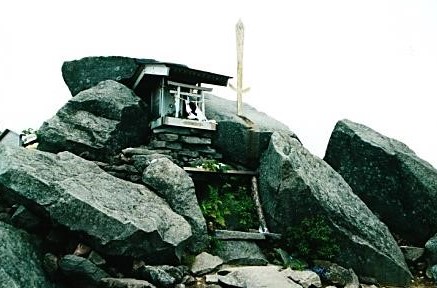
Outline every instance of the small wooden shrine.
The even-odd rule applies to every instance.
[[[150,101],[151,113],[151,128],[154,129],[163,126],[175,126],[216,131],[216,122],[212,119],[207,119],[205,115],[207,104],[205,100],[204,92],[211,92],[212,88],[201,86],[204,84],[227,86],[230,77],[205,71],[193,69],[183,65],[171,63],[159,62],[152,60],[139,60],[141,64],[140,68],[137,72],[133,86],[134,91],[145,99]]]

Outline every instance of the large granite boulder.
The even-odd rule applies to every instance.
[[[223,154],[224,158],[238,163],[253,169],[258,168],[260,156],[267,147],[269,143],[271,134],[275,131],[282,131],[297,139],[297,137],[287,126],[280,122],[259,111],[247,104],[244,104],[244,117],[237,116],[236,106],[236,102],[224,99],[210,94],[206,94],[207,107],[206,110],[206,115],[208,119],[215,120],[218,124],[213,143],[216,149]]]
[[[69,151],[75,154],[91,160],[105,160],[109,157],[119,153],[123,148],[140,145],[146,143],[148,125],[146,104],[127,87],[115,81],[107,80],[100,83],[96,86],[80,93],[69,101],[58,111],[56,115],[44,123],[38,131],[39,144],[38,149],[55,153],[62,151]]]
[[[44,273],[40,254],[33,238],[23,231],[17,229],[0,221],[0,287],[23,288],[45,288],[54,287],[46,278]]]
[[[130,84],[135,73],[139,65],[136,60],[137,59],[117,56],[110,56],[108,57],[86,57],[78,60],[68,61],[64,62],[62,66],[62,76],[72,95],[74,96],[80,92],[96,85],[100,82],[106,80],[113,80],[126,85]]]
[[[323,161],[309,152],[295,139],[286,134],[276,132],[272,135],[270,145],[261,159],[259,183],[259,191],[269,229],[287,236],[287,228],[299,226],[304,219],[323,219],[325,224],[332,232],[330,236],[334,237],[337,245],[341,248],[333,255],[334,261],[347,268],[353,268],[359,275],[377,278],[382,283],[403,285],[409,282],[411,275],[407,267],[400,249],[388,229],[367,207],[352,191],[350,187],[339,174]]]
[[[157,194],[165,199],[174,211],[185,218],[192,227],[193,236],[188,247],[194,253],[198,253],[205,250],[208,244],[208,237],[206,223],[198,203],[196,195],[193,181],[187,173],[181,168],[165,157],[153,160],[149,166],[144,170],[142,179],[144,183],[156,191]]]
[[[353,190],[380,219],[389,227],[390,231],[413,244],[423,246],[425,242],[437,232],[437,170],[428,163],[421,159],[410,149],[404,144],[396,140],[386,137],[363,125],[347,120],[342,120],[337,123],[332,133],[324,159],[332,167],[346,180]]]
[[[152,262],[172,263],[176,261],[187,240],[191,235],[191,227],[184,218],[173,211],[164,200],[142,185],[131,183],[109,175],[92,162],[83,159],[68,152],[61,152],[57,155],[36,150],[30,150],[23,148],[14,148],[0,145],[0,190],[13,200],[22,204],[32,212],[40,217],[49,218],[52,223],[65,227],[82,238],[84,243],[105,255],[143,257]]]

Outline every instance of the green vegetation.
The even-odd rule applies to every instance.
[[[337,243],[335,235],[326,220],[323,217],[317,216],[305,218],[297,225],[288,229],[283,238],[285,242],[283,246],[288,251],[293,251],[300,257],[307,259],[321,259],[332,260],[340,251],[340,247]]]
[[[235,176],[231,177],[227,176],[226,177],[213,179],[204,186],[198,191],[200,206],[207,223],[211,223],[214,229],[223,229],[245,231],[252,229],[257,229],[259,224],[254,203],[250,193],[249,182],[243,181],[243,178]],[[231,169],[231,166],[220,162],[214,159],[200,159],[191,165],[202,168],[209,171],[216,172],[224,172]]]
[[[303,270],[308,268],[308,263],[302,260],[291,256],[284,250],[280,248],[274,248],[274,250],[279,258],[280,256],[280,261],[274,261],[276,262],[280,262],[277,264],[281,264],[284,268],[290,268],[293,270]]]
[[[222,186],[216,186],[208,185],[205,197],[200,202],[200,207],[207,222],[211,222],[216,229],[227,229],[232,230],[247,231],[250,229],[256,229],[258,225],[258,221],[253,201],[246,188],[241,186],[239,188],[227,183]]]
[[[226,164],[224,164],[214,159],[202,159],[193,164],[195,165],[194,166],[203,168],[203,169],[214,172],[224,172],[230,169],[230,166]]]

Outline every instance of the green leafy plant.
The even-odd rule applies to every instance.
[[[235,186],[228,183],[221,186],[216,186],[208,185],[205,197],[200,202],[201,209],[207,221],[212,223],[215,228],[220,229],[226,229],[246,231],[258,227],[256,212],[252,198],[248,194],[246,188],[242,186],[235,187]]]
[[[206,198],[200,203],[200,207],[204,216],[208,222],[212,222],[216,227],[221,228],[225,228],[226,224],[225,216],[231,213],[228,206],[227,208],[222,200],[219,196],[219,188],[209,185],[208,186],[208,193]]]
[[[281,260],[279,262],[282,264],[283,268],[290,268],[294,270],[303,270],[307,268],[308,268],[308,263],[302,260],[291,256],[284,250],[280,248],[274,248],[274,250]]]
[[[214,159],[200,159],[200,160],[193,163],[193,166],[202,168],[208,171],[217,172],[224,172],[230,169],[231,167],[228,165],[220,162]]]
[[[332,260],[340,251],[340,247],[337,243],[335,235],[332,229],[324,218],[320,216],[306,217],[297,225],[292,227],[287,230],[284,236],[285,241],[284,246],[287,251],[292,251],[301,257],[308,259],[321,259]]]

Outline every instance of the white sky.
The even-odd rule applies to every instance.
[[[102,1],[80,0],[70,1],[27,0],[23,1],[2,1],[0,7],[0,129],[9,128],[18,132],[26,128],[39,128],[43,121],[53,116],[71,96],[61,76],[62,62],[90,56],[105,56],[114,55],[153,59],[185,64],[191,67],[232,76],[236,76],[235,25],[240,17],[245,25],[244,82],[252,88],[243,100],[288,125],[313,154],[323,158],[329,137],[336,122],[344,118],[367,125],[385,135],[404,142],[421,157],[437,167],[437,117],[435,101],[437,93],[437,1],[402,0],[330,1],[190,1]],[[219,96],[234,97],[231,89],[214,89]]]

